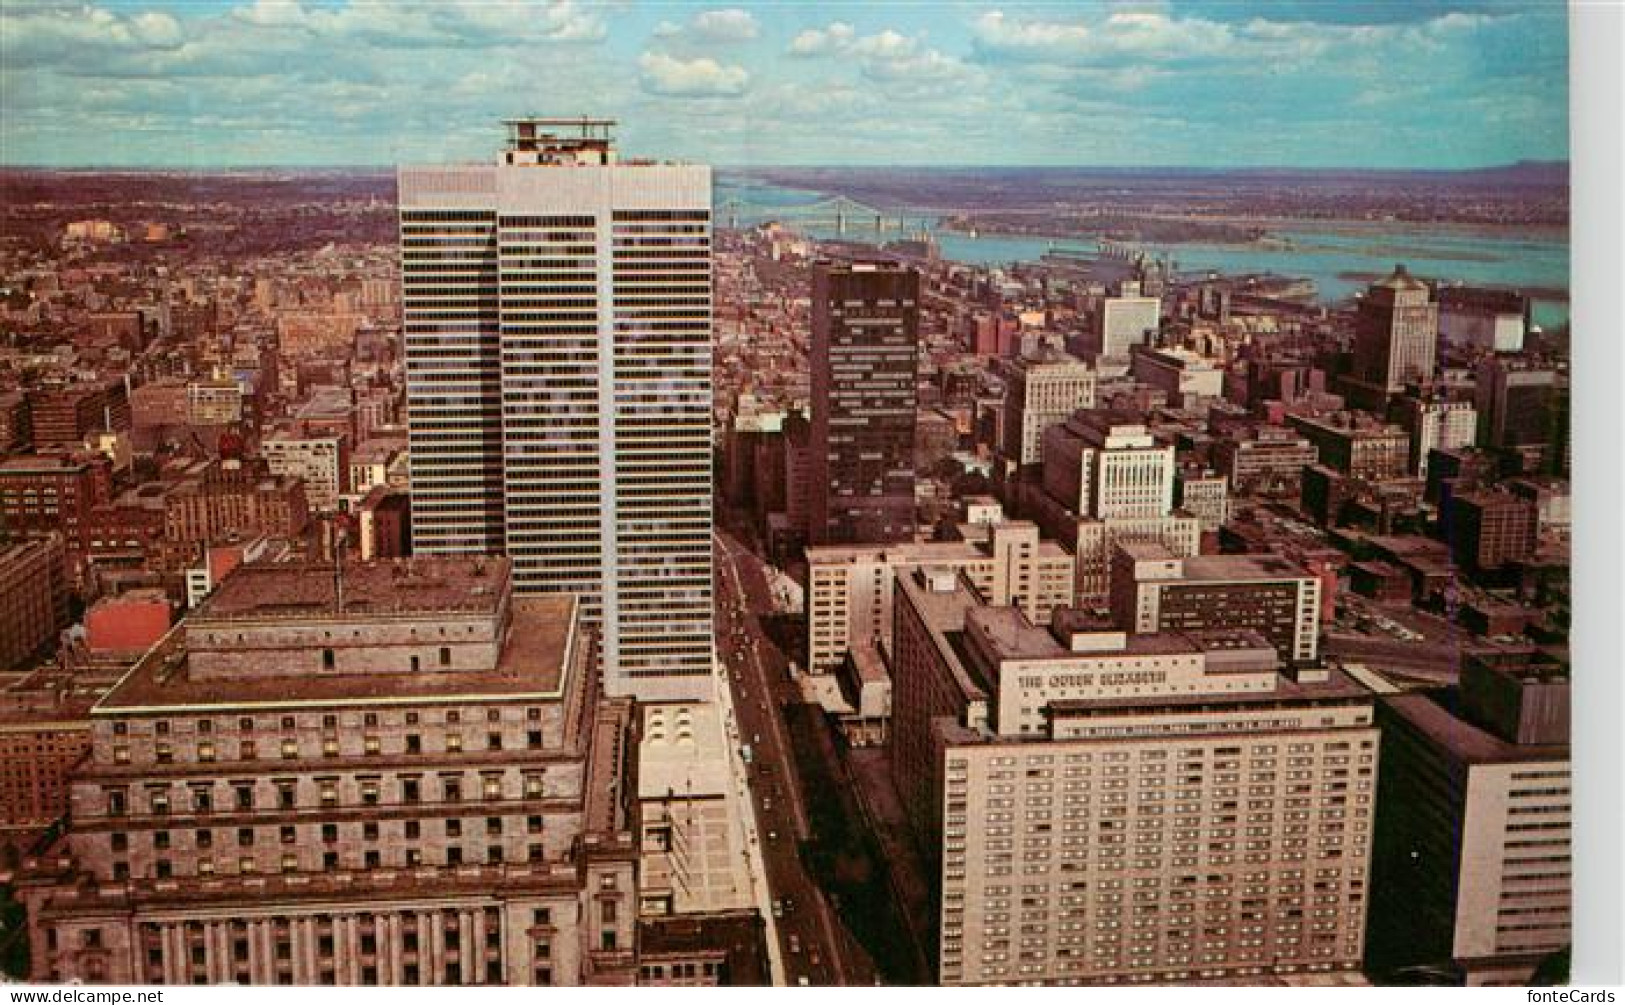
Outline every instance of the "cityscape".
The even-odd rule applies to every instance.
[[[879,28],[812,9],[443,4],[359,12],[396,19],[368,35],[354,7],[262,2],[216,10],[6,8],[5,154],[0,176],[0,980],[31,984],[347,986],[1520,986],[1568,984],[1572,930],[1569,150],[1536,128],[1400,157],[1348,147],[1251,159],[1224,144],[1204,159],[1165,137],[1123,154],[1046,153],[1031,131],[1004,149],[942,150],[933,102],[1007,71],[1035,90],[1070,65],[1115,95],[1130,52],[1176,76],[1198,50],[1211,79],[1242,73],[1225,47],[1293,69],[1287,42],[1436,55],[1439,102],[1470,101],[1447,76],[1524,31],[1532,53],[1557,53],[1524,98],[1563,117],[1565,19],[1540,4],[1420,4],[1390,24],[1368,5],[1262,4],[1243,22],[1195,4],[952,12],[961,29]],[[445,128],[391,119],[366,157],[354,117],[336,124],[330,155],[200,117],[235,153],[207,163],[150,141],[165,124],[95,153],[40,113],[90,51],[150,82],[271,38],[448,50],[509,27],[624,64],[645,92],[500,93]],[[871,118],[843,138],[785,112],[785,157],[765,156],[774,123],[684,130],[648,102],[721,119],[763,87],[776,51],[789,89],[844,62],[895,107],[896,157],[873,153]],[[641,58],[616,51],[632,19],[656,16]],[[1394,138],[1433,118],[1393,112]]]

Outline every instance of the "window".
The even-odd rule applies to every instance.
[[[451,662],[451,651],[449,647],[439,647],[439,662],[440,666],[445,667],[450,666]]]
[[[492,732],[488,734],[488,750],[495,751],[499,751],[503,749],[503,740],[501,732]]]
[[[335,653],[332,648],[323,648],[321,651],[321,669],[330,671],[336,669],[336,662]]]
[[[237,842],[240,847],[252,847],[254,843],[254,832],[252,828],[239,828],[237,834]]]
[[[254,792],[252,784],[239,784],[234,786],[236,808],[241,811],[252,810],[254,806]]]

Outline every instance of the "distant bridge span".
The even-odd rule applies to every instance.
[[[812,202],[769,206],[732,197],[718,205],[718,215],[728,228],[738,228],[742,219],[749,224],[777,221],[794,226],[814,226],[828,228],[844,235],[851,229],[860,227],[878,232],[922,230],[936,223],[942,214],[909,207],[879,208],[839,194]]]

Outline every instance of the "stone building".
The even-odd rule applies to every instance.
[[[29,912],[33,978],[50,981],[380,985],[629,983],[635,980],[636,858],[630,800],[632,705],[597,694],[591,638],[580,630],[577,601],[569,595],[514,599],[506,559],[448,558],[334,568],[289,564],[242,566],[135,666],[92,712],[92,755],[71,781],[71,825],[57,846],[30,863],[17,885]]]

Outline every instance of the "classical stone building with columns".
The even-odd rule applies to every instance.
[[[57,846],[25,866],[17,885],[30,914],[33,979],[172,984],[424,985],[633,983],[637,977],[632,703],[598,694],[590,634],[580,628],[577,600],[567,595],[514,598],[506,559],[450,557],[347,566],[246,565],[155,646],[92,711],[92,755],[71,781],[71,824]]]

